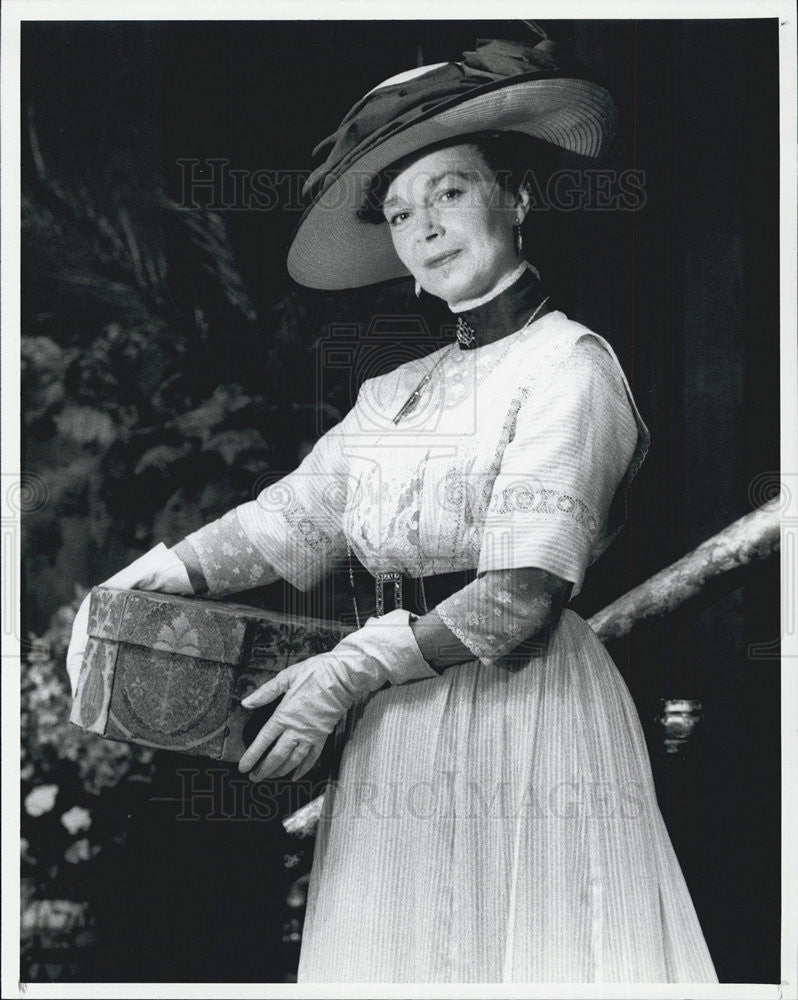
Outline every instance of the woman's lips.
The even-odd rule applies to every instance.
[[[437,268],[449,262],[461,252],[459,248],[434,257],[425,262],[425,267],[430,268]]]

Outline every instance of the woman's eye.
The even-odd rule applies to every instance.
[[[389,224],[393,227],[400,225],[404,222],[409,218],[409,212],[404,211],[395,213],[389,217]]]
[[[445,190],[439,195],[439,200],[450,203],[459,199],[463,193],[462,189],[453,187]]]

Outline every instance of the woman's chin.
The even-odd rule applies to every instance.
[[[453,275],[450,279],[445,277],[432,282],[423,283],[422,286],[427,293],[441,299],[451,307],[460,301],[464,301],[474,297],[469,290],[471,283]]]

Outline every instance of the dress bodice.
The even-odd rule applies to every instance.
[[[573,582],[573,595],[579,592],[586,567],[603,552],[623,522],[625,489],[646,453],[649,436],[610,344],[560,312],[553,312],[507,336],[469,352],[452,345],[365,382],[351,411],[317,443],[298,469],[231,513],[237,529],[278,574],[301,589],[308,589],[351,549],[372,573],[397,570],[416,577],[454,572],[536,566]],[[414,405],[406,405],[420,386]]]

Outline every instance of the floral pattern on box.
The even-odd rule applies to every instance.
[[[139,591],[127,591],[101,587],[93,589],[89,617],[89,640],[70,721],[82,728],[112,739],[236,762],[262,722],[240,706],[240,700],[288,665],[333,648],[349,628],[328,622],[297,619],[240,604]]]

